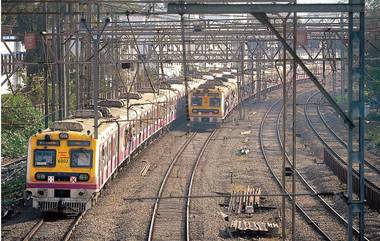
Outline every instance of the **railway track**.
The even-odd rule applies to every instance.
[[[321,103],[323,99],[323,95],[319,100],[317,106],[317,111],[318,115],[321,120],[323,124],[327,129],[342,146],[343,146],[346,150],[348,146],[346,142],[339,136],[338,135],[327,122],[327,121],[323,115],[320,108],[321,107]],[[380,169],[374,165],[370,162],[366,160],[364,160],[365,165],[369,168],[365,172],[371,176],[377,176],[377,178],[380,174]],[[370,173],[367,172],[369,171]]]
[[[305,178],[298,170],[295,170],[296,174],[299,178],[299,179],[307,188],[308,189],[304,191],[310,190],[314,195],[314,197],[316,197],[331,214],[333,216],[338,220],[341,221],[339,222],[345,226],[343,227],[347,227],[348,223],[346,219],[340,214],[324,199],[321,196],[317,195],[317,192]],[[277,120],[276,128],[277,136],[277,140],[282,149],[283,148],[284,148],[281,138],[280,129],[280,119],[283,113],[283,108],[282,108],[278,115]],[[293,166],[287,153],[285,153],[287,162],[290,167],[294,167]],[[355,235],[359,236],[359,231],[355,228],[353,228],[354,232]],[[369,240],[366,238],[365,236],[365,240]]]
[[[267,166],[268,166],[270,172],[276,181],[280,188],[282,187],[281,182],[278,176],[275,172],[279,172],[281,167],[280,165],[274,166],[274,165],[270,163],[269,158],[265,149],[264,139],[263,135],[264,129],[264,124],[269,114],[275,106],[279,104],[281,100],[278,100],[272,105],[264,115],[264,116],[260,124],[259,135],[259,141],[260,147],[262,154]],[[317,223],[315,223],[302,207],[301,207],[297,204],[296,203],[296,207],[303,219],[307,222],[326,240],[333,240],[319,227]],[[285,192],[289,200],[292,200],[290,193],[285,190]],[[276,119],[272,117],[272,118],[273,123],[277,123],[275,121]],[[277,151],[280,153],[280,150]],[[272,130],[274,130],[273,127]],[[277,163],[280,164],[280,162]]]
[[[22,162],[25,162],[27,158],[28,157],[24,156],[22,157],[10,160],[6,160],[3,162],[2,163],[1,167],[3,168],[7,168],[14,165],[17,165]]]
[[[74,218],[58,219],[49,220],[52,218],[43,218],[38,221],[26,235],[22,240],[24,241],[28,241],[46,239],[53,240],[68,241],[78,224],[85,214],[85,211]],[[47,237],[44,235],[48,235]],[[51,238],[55,237],[55,239]]]
[[[1,174],[2,178],[1,182],[4,183],[15,179],[21,176],[25,175],[26,167],[26,157],[22,157],[11,161],[1,165]]]
[[[296,208],[297,210],[305,221],[311,225],[321,236],[324,240],[344,240],[346,237],[346,226],[343,218],[333,209],[319,196],[316,195],[316,191],[309,185],[299,172],[297,172],[293,175],[296,175],[297,184],[299,192],[307,192],[311,190],[311,194],[315,195],[297,197]],[[279,130],[280,118],[282,110],[280,103],[281,103],[281,99],[272,105],[265,114],[260,125],[260,130],[259,135],[260,147],[265,161],[271,173],[280,187],[281,187],[280,176],[282,167],[281,166],[281,162],[278,161],[278,157],[281,157],[281,151],[282,145]],[[271,132],[271,136],[276,136],[276,140],[270,139],[264,141],[264,124],[267,132]],[[277,128],[271,128],[270,124],[266,124],[267,120],[275,124]],[[289,200],[292,200],[292,196],[289,192],[285,191]],[[277,109],[278,113],[272,113],[275,108]],[[266,150],[268,146],[272,146],[270,150]],[[274,150],[273,146],[277,146],[278,148]],[[289,191],[290,186],[286,187]],[[287,161],[290,163],[288,158]]]
[[[216,134],[215,130],[210,133],[193,133],[186,142],[182,145],[169,166],[161,183],[154,206],[151,218],[148,235],[148,240],[190,240],[190,199],[195,172],[206,148],[212,137]],[[161,198],[164,197],[169,197],[172,196],[181,197],[185,196],[186,198]]]
[[[318,111],[319,102],[311,103],[312,99],[316,96],[318,92],[317,92],[310,96],[309,96],[304,106],[304,113],[308,125],[315,135],[319,140],[327,151],[329,153],[334,157],[333,164],[336,168],[343,171],[334,171],[340,179],[344,181],[346,177],[347,167],[347,146],[345,146],[341,143],[347,144],[342,140],[342,143],[336,139],[339,136],[331,134],[330,129],[326,128],[326,124],[320,124],[325,121]],[[379,170],[374,166],[370,164],[366,161],[364,166],[366,175],[365,178],[365,189],[368,204],[375,209],[379,210],[380,195],[380,175],[378,174]],[[353,170],[354,178],[358,180],[359,175],[358,168],[354,166]],[[359,190],[358,187],[354,187],[354,191]],[[313,111],[312,107],[316,108]]]

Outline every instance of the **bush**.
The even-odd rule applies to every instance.
[[[367,115],[366,119],[372,121],[380,121],[380,113],[372,112],[371,112]]]
[[[42,128],[43,124],[43,115],[36,109],[32,106],[32,102],[26,97],[21,95],[16,95],[6,94],[1,97],[2,103],[1,115],[2,115],[1,143],[2,153],[4,157],[14,158],[18,157],[25,156],[27,152],[27,148],[28,140],[31,135],[35,134],[38,129]]]

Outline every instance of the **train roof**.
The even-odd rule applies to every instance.
[[[99,118],[99,126],[98,130],[100,139],[107,135],[107,133],[117,127],[116,121],[120,123],[127,123],[130,121],[137,120],[142,114],[146,113],[153,108],[153,104],[160,103],[160,102],[164,103],[178,96],[185,96],[185,86],[182,84],[171,84],[169,88],[159,89],[158,93],[141,93],[141,99],[121,99],[109,101],[109,104],[116,103],[118,107],[99,107],[100,112],[107,113],[108,117],[103,116]],[[70,118],[60,121],[55,122],[47,129],[42,132],[46,133],[59,130],[60,131],[74,131],[87,134],[88,130],[92,134],[94,131],[94,110],[82,110],[82,113],[78,115],[74,115]],[[190,89],[195,88],[207,81],[203,79],[193,79],[187,83]]]
[[[203,84],[200,85],[196,88],[191,89],[191,92],[204,89],[212,90],[216,90],[218,89],[224,93],[226,94],[230,92],[233,89],[237,89],[237,79],[236,77],[230,78],[225,78],[224,76],[222,80],[222,78],[218,78],[207,80],[207,82]]]

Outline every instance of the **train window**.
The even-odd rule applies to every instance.
[[[52,167],[55,166],[56,158],[56,151],[54,150],[35,150],[34,153],[34,166],[48,167]]]
[[[201,106],[202,104],[202,98],[200,97],[192,97],[191,100],[191,105],[194,106]]]
[[[220,103],[221,104],[220,98],[210,98],[209,102],[209,106],[212,107],[220,107]]]
[[[71,163],[71,167],[92,167],[92,150],[72,150],[70,154]]]

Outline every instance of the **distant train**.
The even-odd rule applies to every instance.
[[[236,74],[236,70],[234,75],[232,72],[224,72],[220,73],[216,72],[213,76],[205,75],[204,78],[207,82],[192,89],[189,94],[189,114],[191,125],[195,127],[217,127],[222,123],[230,112],[239,102],[238,83]],[[248,85],[240,86],[241,98],[243,99],[252,92]]]
[[[26,194],[31,196],[33,200],[33,207],[45,212],[54,212],[75,213],[82,212],[91,207],[93,198],[103,187],[121,164],[129,159],[133,153],[151,138],[158,134],[161,129],[170,124],[180,115],[185,114],[185,90],[184,85],[175,82],[159,90],[159,94],[150,93],[138,94],[140,93],[130,94],[123,99],[117,100],[107,100],[99,102],[100,116],[98,132],[98,139],[94,139],[93,135],[94,131],[94,110],[79,110],[72,118],[55,122],[48,129],[38,132],[29,139],[26,180]],[[196,88],[207,81],[200,79],[195,79],[189,82],[189,88]]]

